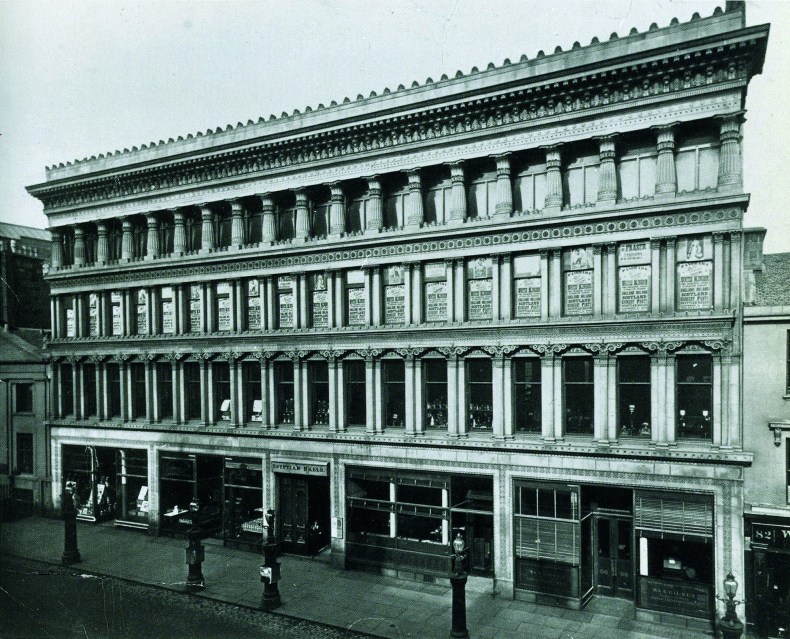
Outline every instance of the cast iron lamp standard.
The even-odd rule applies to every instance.
[[[62,493],[61,498],[62,517],[64,521],[64,551],[61,559],[62,565],[70,565],[81,561],[81,556],[77,544],[76,514],[77,514],[73,499],[73,489],[68,484]]]
[[[730,571],[723,582],[726,598],[722,597],[716,597],[725,603],[725,615],[718,621],[718,627],[721,633],[723,639],[737,639],[742,636],[743,628],[743,623],[739,620],[736,610],[736,606],[745,602],[734,599],[738,588],[738,582]]]
[[[264,563],[260,568],[261,581],[264,585],[261,601],[261,609],[266,610],[272,610],[282,605],[277,583],[280,579],[280,565],[276,558],[279,550],[275,535],[275,517],[273,509],[268,509],[264,516],[267,539],[263,546],[264,558]]]
[[[204,548],[201,543],[201,534],[199,516],[200,505],[199,500],[196,498],[190,502],[189,507],[191,522],[191,526],[187,533],[188,539],[188,545],[186,549],[186,562],[189,566],[186,584],[186,588],[188,592],[194,593],[202,591],[205,586],[204,577],[202,573],[202,563],[204,560]]]
[[[450,578],[452,589],[452,627],[449,637],[453,639],[469,639],[469,634],[466,625],[466,615],[465,586],[467,582],[467,574],[465,570],[465,544],[460,532],[452,543],[453,554],[451,558],[452,564],[452,573]]]

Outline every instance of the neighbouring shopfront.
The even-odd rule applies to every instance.
[[[786,518],[759,516],[747,517],[745,523],[745,535],[748,542],[746,548],[746,617],[749,622],[751,631],[755,636],[767,639],[784,639],[790,637],[790,523]]]
[[[449,569],[449,544],[458,533],[462,534],[469,552],[469,567],[472,574],[493,576],[493,482],[491,477],[412,472],[387,469],[348,468],[346,485],[348,534],[346,551],[349,563],[367,567],[384,568],[446,577]]]
[[[516,592],[538,601],[580,609],[594,594],[633,600],[639,608],[703,619],[709,619],[713,610],[714,551],[713,546],[713,501],[710,495],[644,491],[618,487],[578,485],[517,480],[514,487],[514,571]]]
[[[314,554],[329,544],[330,536],[330,484],[328,474],[328,463],[277,461],[272,461],[272,469],[276,478],[278,517],[276,524],[278,529],[278,537],[283,551],[301,554]]]
[[[93,522],[115,520],[116,525],[140,528],[147,528],[149,523],[149,495],[147,450],[140,449],[63,445],[62,452],[64,487],[69,486],[72,490],[78,519]]]

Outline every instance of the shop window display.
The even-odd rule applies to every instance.
[[[651,408],[650,359],[648,355],[619,356],[617,363],[619,434],[624,437],[651,437]]]
[[[541,379],[540,360],[536,358],[513,358],[512,363],[514,390],[514,428],[516,432],[541,433]]]
[[[712,358],[707,355],[678,355],[676,359],[676,375],[677,395],[676,399],[677,415],[677,439],[710,439],[712,435]]]
[[[114,450],[89,446],[62,446],[65,488],[72,490],[73,497],[78,519],[93,522],[106,520],[113,517],[115,508],[114,463]]]
[[[384,414],[386,426],[398,428],[403,427],[405,411],[405,366],[403,360],[382,360],[381,365],[382,369]]]
[[[447,425],[447,401],[448,397],[447,376],[447,363],[445,359],[433,358],[422,359],[422,367],[424,383],[424,397],[425,405],[424,428],[429,429],[445,429]]]
[[[468,401],[468,431],[492,430],[493,414],[492,364],[489,358],[471,358],[466,360],[466,365]]]
[[[137,527],[144,527],[148,525],[149,512],[149,496],[147,450],[126,449],[116,451],[116,483],[115,490],[117,498],[116,511],[116,524]]]
[[[216,456],[176,453],[160,454],[160,526],[163,532],[184,534],[192,524],[188,506],[196,497],[200,504],[199,519],[201,528],[206,535],[221,530],[222,500],[222,458]]]
[[[573,435],[593,435],[594,398],[593,369],[593,362],[591,357],[569,357],[563,359],[563,380],[565,419],[565,433]]]
[[[223,536],[226,545],[239,545],[254,549],[260,548],[264,534],[263,520],[262,464],[260,460],[234,459],[226,458],[224,462],[224,493],[225,497],[224,508]]]

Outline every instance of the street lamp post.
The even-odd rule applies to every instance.
[[[61,559],[62,565],[70,565],[81,561],[81,556],[77,544],[76,514],[77,514],[72,495],[73,489],[67,484],[61,496],[61,501],[62,517],[64,521],[64,551]]]
[[[281,600],[278,585],[280,578],[280,565],[277,559],[279,547],[276,541],[275,524],[275,515],[273,509],[268,509],[265,513],[264,517],[267,534],[266,541],[263,546],[264,558],[264,563],[260,568],[261,581],[264,585],[261,601],[261,609],[266,610],[273,610],[281,605]]]
[[[450,578],[452,589],[452,627],[449,635],[451,639],[469,639],[469,634],[466,625],[466,612],[465,589],[468,577],[465,568],[465,544],[460,532],[452,543],[452,573]]]
[[[204,560],[204,548],[201,543],[201,534],[199,516],[199,511],[200,507],[199,500],[196,498],[190,502],[189,507],[191,522],[191,526],[187,533],[188,539],[188,545],[186,548],[186,562],[188,565],[188,574],[186,584],[186,588],[188,592],[195,593],[202,591],[205,586],[204,577],[202,571],[202,563]]]
[[[723,584],[726,597],[716,597],[725,603],[725,615],[718,621],[718,627],[721,632],[722,639],[739,639],[742,635],[744,626],[737,616],[736,606],[745,602],[734,599],[738,588],[738,582],[730,571],[724,580]]]

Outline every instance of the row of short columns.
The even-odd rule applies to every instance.
[[[291,326],[280,326],[277,314],[277,275],[261,277],[259,286],[261,326],[248,326],[245,315],[246,280],[230,281],[230,323],[226,331],[295,329],[312,328],[308,300],[309,290],[308,273],[293,274],[293,317]],[[737,307],[739,296],[740,235],[713,232],[713,312],[722,312]],[[676,237],[650,240],[651,270],[650,313],[672,314],[675,310]],[[617,313],[617,243],[593,244],[593,317],[611,317]],[[189,284],[173,286],[174,334],[219,332],[215,284],[200,283],[200,326],[189,326]],[[563,316],[563,274],[561,249],[540,250],[541,291],[540,320],[547,321]],[[511,321],[515,316],[513,294],[512,255],[492,255],[492,321]],[[444,259],[447,287],[447,323],[467,322],[465,259],[461,258]],[[424,321],[423,270],[419,262],[403,263],[404,301],[404,325],[420,324]],[[382,267],[364,267],[365,311],[365,327],[384,327]],[[327,270],[325,274],[328,308],[326,329],[349,326],[345,311],[345,273],[338,270]],[[161,299],[161,287],[146,287],[147,335],[163,334],[162,319],[158,310]],[[121,290],[121,335],[135,335],[132,313],[137,312],[133,297],[136,289]],[[87,294],[72,296],[76,337],[89,337]],[[107,292],[98,295],[96,336],[113,335]],[[64,327],[65,298],[62,294],[51,297],[53,339],[67,337]]]
[[[294,389],[293,424],[286,425],[298,431],[316,428],[310,422],[308,364],[312,361],[328,362],[328,430],[334,432],[347,431],[345,368],[343,353],[337,352],[324,359],[312,359],[295,356],[289,359],[261,358],[257,360],[230,359],[218,362],[229,367],[230,397],[214,397],[214,362],[205,359],[197,360],[200,369],[201,401],[199,422],[205,426],[212,424],[223,400],[230,400],[230,426],[241,427],[250,422],[265,429],[276,427],[276,362],[293,367]],[[716,352],[713,356],[713,445],[724,448],[740,446],[739,405],[740,357]],[[651,354],[651,442],[657,446],[676,445],[675,354],[664,350]],[[617,403],[617,356],[604,352],[593,356],[594,403],[594,431],[591,438],[599,445],[610,445],[618,441]],[[546,441],[564,440],[564,404],[561,354],[547,353],[541,357],[541,438]],[[513,357],[500,353],[492,356],[492,438],[512,439],[516,432],[513,399]],[[452,353],[447,358],[447,436],[462,437],[469,435],[467,397],[466,358]],[[405,409],[403,431],[410,436],[426,433],[423,387],[423,358],[408,354],[403,357],[405,372]],[[387,431],[383,402],[382,364],[386,359],[371,355],[363,357],[366,375],[366,432],[374,434]],[[172,419],[177,424],[189,421],[184,365],[188,360],[171,359]],[[155,361],[145,359],[145,416],[139,418],[154,423],[162,420],[159,394],[155,391],[161,383]],[[244,361],[260,367],[261,416],[253,422],[247,408],[248,385],[243,378]],[[75,361],[71,366],[73,402],[70,412],[77,419],[86,418],[85,368]],[[120,418],[124,421],[132,420],[133,389],[130,362],[120,359]],[[107,365],[98,362],[94,368],[98,419],[109,419]],[[57,392],[56,415],[63,416],[69,412],[63,405],[62,392]],[[56,388],[60,388],[62,368],[56,365]]]
[[[720,189],[742,189],[741,128],[743,111],[718,117],[720,132],[720,147],[718,185]],[[657,137],[656,196],[663,197],[674,195],[677,189],[675,161],[675,134],[678,122],[653,127]],[[614,205],[617,196],[616,155],[617,134],[596,138],[599,144],[598,203],[607,206]],[[562,143],[543,147],[546,159],[546,190],[544,206],[547,212],[559,211],[564,203],[562,172]],[[496,167],[496,197],[494,219],[508,218],[513,213],[513,202],[510,154],[494,155]],[[408,229],[419,229],[424,223],[423,186],[419,167],[407,170],[408,190],[403,226]],[[447,223],[462,223],[467,217],[467,204],[463,161],[450,163],[451,198]],[[329,183],[329,236],[339,236],[346,231],[345,196],[340,182]],[[382,187],[378,175],[367,177],[369,211],[365,231],[378,233],[383,227]],[[305,189],[295,189],[294,240],[303,241],[311,237],[309,200]],[[278,241],[277,221],[272,193],[259,194],[262,205],[262,242],[271,243]],[[201,231],[200,251],[210,251],[217,247],[214,232],[214,212],[208,204],[200,204]],[[239,247],[246,244],[243,204],[238,200],[230,200],[231,214],[231,246]],[[155,213],[147,213],[147,259],[160,257],[158,218]],[[173,254],[180,255],[187,251],[183,209],[172,209],[174,221]],[[121,260],[129,260],[133,258],[132,221],[127,217],[122,219],[122,237]],[[98,221],[97,263],[104,264],[108,258],[106,222]],[[74,225],[74,265],[85,265],[84,230]],[[56,268],[64,266],[61,233],[60,229],[51,229],[53,241],[51,265]]]

